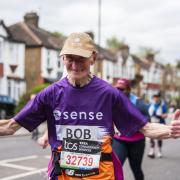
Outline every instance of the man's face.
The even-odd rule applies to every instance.
[[[155,103],[158,103],[160,100],[160,98],[156,96],[153,98]]]
[[[87,77],[90,72],[90,66],[94,64],[95,58],[94,54],[89,58],[87,58],[75,55],[64,55],[63,58],[64,64],[66,67],[68,74],[72,79],[77,80]]]
[[[126,96],[129,96],[130,92],[130,88],[126,88],[124,87],[122,88],[118,88],[119,90],[123,92]]]

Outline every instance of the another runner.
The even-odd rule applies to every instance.
[[[141,167],[145,146],[145,138],[143,134],[139,132],[136,132],[135,134],[130,137],[119,135],[118,133],[114,135],[113,142],[113,149],[117,155],[122,164],[123,165],[126,160],[127,158],[128,160],[134,176],[136,180],[144,180],[144,175],[143,171]],[[138,98],[135,94],[131,93],[131,81],[125,78],[120,78],[117,82],[115,86],[118,90],[122,91],[130,100],[140,111],[145,116],[149,117],[148,110],[148,106],[142,99]]]
[[[167,104],[165,103],[161,97],[161,95],[162,94],[158,93],[153,96],[153,101],[150,105],[149,109],[149,113],[151,118],[151,122],[163,124],[165,124],[165,118],[167,118],[168,114],[167,115],[168,109]],[[151,144],[150,150],[148,154],[148,157],[153,158],[155,158],[155,143],[156,141],[154,139],[150,139],[150,146]],[[162,152],[163,141],[160,139],[158,139],[157,142],[157,156],[158,158],[162,158],[163,157]]]
[[[23,127],[32,132],[36,128],[43,122],[47,120],[48,128],[49,141],[53,155],[52,160],[52,164],[50,164],[50,180],[61,180],[123,180],[122,174],[118,174],[120,168],[117,163],[117,160],[112,152],[111,140],[114,134],[114,123],[123,136],[132,136],[135,132],[140,131],[146,136],[153,138],[176,138],[180,137],[180,122],[178,119],[180,115],[180,109],[174,115],[174,120],[170,126],[147,122],[147,118],[140,113],[123,93],[114,88],[104,81],[95,76],[90,73],[90,66],[94,64],[97,56],[97,53],[93,41],[87,33],[72,33],[67,39],[60,54],[62,57],[68,73],[67,77],[51,85],[37,94],[35,98],[28,103],[15,117],[0,124],[0,135],[9,135],[15,133],[19,128]]]

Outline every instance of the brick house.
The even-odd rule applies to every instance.
[[[36,86],[46,82],[53,82],[55,81],[62,76],[63,70],[63,63],[60,59],[59,54],[59,52],[62,47],[65,38],[64,37],[60,37],[39,27],[39,16],[34,12],[29,12],[31,13],[26,13],[24,17],[24,22],[20,22],[12,25],[8,27],[15,40],[22,41],[24,41],[26,45],[25,50],[25,78],[27,85],[27,89],[26,87],[27,92],[30,91]]]
[[[24,63],[25,55],[25,43],[21,40],[16,40],[11,33],[3,21],[0,21],[0,117],[3,118],[3,113],[5,117],[12,113],[8,111],[13,111],[13,109],[20,96],[25,92],[26,88],[25,75],[24,71],[25,67]]]

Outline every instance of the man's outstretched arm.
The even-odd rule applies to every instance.
[[[13,135],[17,130],[21,128],[21,127],[14,119],[10,119],[8,120],[0,120],[0,136],[11,135]]]
[[[140,128],[140,132],[141,132],[147,137],[154,139],[166,139],[171,137],[171,130],[170,126],[158,123],[147,123],[141,130]]]
[[[180,138],[180,110],[177,110],[174,114],[172,121],[170,125],[166,125],[157,123],[147,123],[144,127],[140,129],[140,133],[141,131],[146,137],[158,139],[176,138]]]

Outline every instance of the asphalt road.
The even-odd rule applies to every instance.
[[[180,139],[175,139],[177,140],[172,139],[170,140],[164,140],[163,143],[163,153],[164,157],[163,158],[159,158],[151,159],[147,157],[148,152],[149,148],[149,140],[146,141],[146,150],[144,156],[143,163],[142,165],[145,176],[145,180],[180,180]],[[133,176],[129,166],[128,161],[126,161],[124,168],[124,174],[125,180],[133,180]]]
[[[46,174],[46,169],[50,153],[50,149],[42,150],[37,144],[37,143],[31,140],[30,136],[16,136],[14,137],[6,137],[0,138],[0,180],[42,180],[47,179]],[[146,150],[143,163],[143,168],[145,175],[145,180],[180,180],[180,168],[179,170],[180,162],[180,140],[165,140],[163,150],[164,157],[160,159],[151,159],[147,158],[147,151],[149,147],[149,143],[147,142]],[[125,180],[133,180],[133,177],[127,161],[124,167]]]

